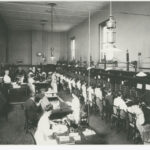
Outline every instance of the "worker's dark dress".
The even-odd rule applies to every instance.
[[[26,119],[31,122],[32,122],[33,125],[37,125],[38,119],[39,118],[38,115],[37,110],[38,112],[38,107],[37,107],[35,102],[30,98],[26,101],[25,106],[25,111]]]

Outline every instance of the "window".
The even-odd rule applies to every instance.
[[[111,60],[113,57],[113,51],[111,50],[108,51],[108,49],[110,46],[110,44],[108,42],[108,37],[109,39],[108,34],[108,30],[106,24],[107,21],[105,21],[101,23],[100,26],[100,60],[103,61],[104,59],[104,53],[106,55],[106,59],[109,60]],[[107,50],[105,52],[102,50]]]
[[[74,60],[75,58],[75,37],[71,38],[71,60]]]

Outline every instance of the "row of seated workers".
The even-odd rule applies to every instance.
[[[115,124],[118,130],[121,126],[122,128],[120,129],[126,129],[128,138],[130,137],[132,138],[134,142],[146,143],[150,140],[149,136],[150,130],[149,108],[148,110],[146,103],[142,100],[141,101],[137,100],[135,96],[132,100],[129,96],[129,95],[123,93],[121,90],[115,91],[114,92],[112,88],[106,88],[102,81],[102,79],[99,79],[99,82],[93,83],[92,81],[89,85],[88,80],[79,77],[75,74],[73,75],[69,75],[68,72],[63,71],[63,74],[61,70],[60,73],[57,74],[57,78],[59,78],[59,81],[61,85],[62,85],[68,89],[69,93],[75,93],[80,101],[84,102],[84,104],[89,106],[90,110],[94,110],[98,109],[99,115],[107,120],[111,120],[111,126],[112,128]]]
[[[49,121],[50,121],[49,117],[53,108],[50,104],[47,105],[44,95],[42,90],[37,92],[34,84],[36,80],[50,80],[50,87],[52,88],[47,89],[56,93],[61,89],[67,91],[71,94],[73,98],[72,102],[68,103],[72,108],[73,112],[73,117],[77,126],[81,119],[82,115],[84,116],[87,111],[86,106],[91,109],[93,108],[97,108],[100,116],[109,120],[111,120],[113,126],[114,116],[118,116],[116,118],[117,122],[115,121],[116,125],[120,125],[121,119],[125,120],[125,128],[127,128],[127,122],[128,114],[134,114],[136,132],[134,132],[134,139],[139,134],[144,144],[145,141],[145,133],[150,133],[150,123],[148,117],[146,103],[132,100],[126,95],[124,96],[121,91],[115,91],[115,92],[111,89],[106,90],[102,82],[98,82],[95,84],[90,84],[85,80],[79,78],[75,75],[73,76],[68,74],[68,72],[63,71],[63,73],[58,71],[59,72],[47,73],[42,71],[41,69],[33,67],[34,68],[29,68],[28,72],[23,71],[20,67],[16,70],[16,75],[15,79],[21,77],[19,82],[27,82],[30,90],[30,96],[26,103],[26,108],[29,108],[30,120],[34,120],[35,124],[38,124],[37,133],[36,131],[35,137],[44,137],[38,135],[40,130],[40,134],[45,134],[47,138],[48,136],[58,129],[51,128],[49,132]],[[11,84],[12,81],[9,75],[9,71],[10,70],[6,69],[4,74],[3,79],[4,84]],[[38,111],[37,107],[42,105],[42,102],[44,102],[42,107],[43,113],[42,117],[37,115],[37,110]],[[6,97],[7,102],[7,97],[8,91],[1,90],[1,102]],[[121,118],[121,112],[124,112],[125,116],[124,114]],[[46,140],[36,138],[40,141],[42,140],[44,141]],[[52,127],[55,124],[51,121]],[[69,117],[72,118],[72,116]],[[118,121],[119,118],[119,123]]]
[[[9,109],[9,104],[11,101],[11,99],[14,98],[9,96],[10,94],[10,89],[12,89],[15,82],[16,86],[17,85],[27,84],[28,96],[31,90],[34,94],[36,91],[35,84],[33,84],[37,81],[41,82],[44,81],[46,80],[44,79],[49,79],[49,83],[51,83],[52,72],[47,73],[43,71],[42,70],[40,67],[29,67],[26,71],[21,68],[23,67],[5,67],[0,69],[0,104],[0,114],[1,116],[5,116],[7,118],[8,113]],[[54,82],[54,85],[52,82],[52,86],[56,87]],[[57,90],[56,88],[54,89]]]

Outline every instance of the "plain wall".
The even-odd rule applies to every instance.
[[[17,64],[18,59],[23,61],[23,64],[31,64],[35,65],[38,64],[43,63],[42,58],[37,57],[37,53],[40,52],[41,52],[45,53],[47,60],[45,63],[45,64],[49,64],[54,63],[60,59],[60,58],[64,57],[65,60],[67,57],[66,53],[67,51],[67,34],[65,33],[54,33],[53,38],[53,46],[52,43],[51,38],[51,34],[48,32],[44,32],[43,37],[43,50],[42,47],[42,32],[40,31],[19,31],[14,30],[10,31],[9,32],[8,47],[9,59],[9,63]],[[50,58],[51,54],[50,50],[51,46],[52,46],[55,48],[54,55],[55,56],[53,60]]]
[[[7,60],[7,27],[5,23],[1,17],[0,18],[0,63],[5,63]]]
[[[122,50],[122,52],[116,52],[114,53],[114,57],[120,62],[125,62],[126,60],[126,51],[128,48],[130,56],[130,61],[138,60],[138,52],[142,52],[142,58],[144,62],[150,62],[150,59],[146,57],[150,57],[150,16],[146,16],[140,14],[148,14],[150,15],[150,2],[113,2],[113,14],[117,22],[116,27],[116,47]],[[72,29],[68,32],[68,58],[72,58],[70,56],[71,53],[70,50],[70,38],[75,36],[76,40],[76,59],[79,60],[81,56],[83,61],[88,59],[88,47],[89,49],[88,42],[89,42],[88,35],[88,20],[87,20]],[[103,9],[105,10],[91,16],[91,53],[92,59],[96,62],[99,60],[100,56],[100,49],[99,24],[108,19],[109,15],[109,11],[107,7]],[[121,12],[137,13],[140,15],[134,14],[127,14]],[[143,67],[149,67],[149,64],[144,64],[143,62]]]
[[[31,35],[30,31],[9,31],[8,46],[8,55],[9,53],[8,62],[10,63],[17,64],[15,63],[19,60],[23,61],[24,64],[31,64],[31,56],[32,58],[31,51]]]
[[[67,59],[67,34],[65,33],[55,33],[53,34],[53,38],[52,40],[52,36],[50,32],[44,32],[43,37],[43,53],[45,53],[47,59],[47,63],[50,64],[55,63],[60,59],[65,58],[63,59]],[[41,59],[37,57],[37,53],[42,51],[42,32],[36,31],[32,31],[32,63],[34,64],[38,64],[42,61]],[[54,47],[54,59],[50,58],[51,54],[51,47]]]

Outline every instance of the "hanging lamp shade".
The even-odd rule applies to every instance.
[[[118,48],[114,45],[113,44],[109,44],[108,46],[107,44],[107,47],[103,49],[102,48],[102,52],[106,53],[110,51],[117,52],[123,52],[123,50]]]
[[[108,44],[107,47],[106,47],[103,49],[102,50],[103,53],[105,53],[106,59],[109,60],[113,60],[114,58],[114,52],[122,52],[124,51],[118,48],[114,45],[112,44]]]
[[[115,29],[116,27],[116,22],[113,16],[110,16],[109,19],[106,24],[108,29]]]
[[[111,44],[115,43],[116,39],[116,32],[113,30],[109,29],[107,32],[107,42],[109,43],[113,43]]]
[[[41,52],[40,57],[42,57],[43,62],[46,62],[46,56],[44,50],[44,27],[47,22],[47,20],[43,20],[45,19],[41,20],[41,24],[42,28],[41,27],[42,33],[42,51],[41,49],[42,53]]]
[[[105,71],[109,71],[113,69],[111,67],[107,67],[105,70]]]
[[[139,72],[139,73],[135,75],[138,77],[146,77],[148,75],[143,72]]]
[[[91,66],[87,68],[87,70],[91,70],[91,69],[95,68],[95,66]]]
[[[41,51],[40,53],[39,51],[37,54],[38,57],[41,57],[42,55]]]
[[[107,31],[107,42],[111,44],[115,43],[116,41],[116,30],[115,32],[116,26],[116,22],[113,15],[112,14],[112,3],[110,0],[110,12],[108,21],[106,22],[106,26],[108,30]]]
[[[54,28],[54,7],[57,5],[54,3],[49,3],[48,5],[50,6],[51,10],[51,43],[52,45],[50,49],[50,54],[51,52],[50,58],[52,58],[53,60],[54,56],[54,51],[55,47],[54,49],[53,38],[53,34],[54,30],[53,32]]]

